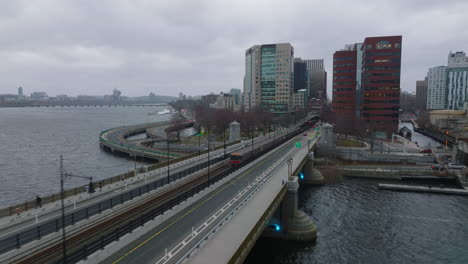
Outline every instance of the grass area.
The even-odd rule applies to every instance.
[[[338,138],[337,142],[337,146],[344,147],[363,147],[366,145],[363,143],[352,139],[346,138]]]

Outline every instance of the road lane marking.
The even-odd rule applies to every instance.
[[[205,200],[201,202],[190,210],[178,218],[150,237],[132,249],[115,261],[111,263],[114,264],[119,262],[147,243],[153,239],[161,233],[166,230],[173,225],[178,222],[186,216],[188,215],[216,196],[221,192],[234,183],[238,181],[247,175],[254,169],[263,164],[268,160],[264,158],[264,160],[260,162],[255,166],[254,166],[248,170],[239,175],[238,178],[233,181],[232,182],[219,190]],[[279,152],[274,152],[277,153]]]

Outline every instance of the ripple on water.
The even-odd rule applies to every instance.
[[[167,119],[171,116],[155,116],[149,119],[147,112],[161,111],[164,107],[56,107],[54,108],[0,108],[0,124],[9,124],[0,128],[1,149],[0,157],[2,173],[0,175],[2,182],[0,186],[0,207],[16,204],[20,201],[32,199],[37,195],[45,195],[59,191],[58,156],[63,153],[65,167],[68,172],[92,177],[96,180],[107,178],[111,176],[126,172],[134,166],[134,161],[132,160],[112,155],[103,151],[99,147],[98,137],[100,132],[106,129],[119,126],[150,122],[162,121]],[[66,180],[65,184],[67,188],[84,185],[88,181],[81,179],[71,178]]]
[[[299,194],[300,209],[310,215],[318,227],[318,238],[315,245],[311,245],[261,238],[255,245],[245,263],[434,263],[468,263],[468,252],[465,248],[468,244],[468,198],[463,196],[453,196],[429,194],[382,191],[376,187],[379,181],[347,179],[340,182],[331,183],[320,187],[301,187]]]

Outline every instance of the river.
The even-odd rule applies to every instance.
[[[346,179],[340,182],[328,183],[320,187],[301,187],[299,193],[299,207],[312,217],[318,227],[318,238],[316,244],[294,243],[268,239],[260,239],[251,251],[246,263],[462,263],[468,263],[468,198],[460,196],[381,191],[376,187],[377,181]],[[58,156],[63,153],[65,160],[65,170],[73,174],[93,177],[97,180],[125,172],[134,167],[133,160],[112,155],[103,151],[99,147],[98,136],[101,131],[111,127],[167,120],[170,116],[147,115],[147,113],[162,111],[165,107],[58,107],[54,108],[0,108],[0,206],[5,207],[37,196],[59,191],[59,172]],[[86,184],[86,179],[70,178],[66,180],[67,188]]]
[[[411,141],[415,143],[420,147],[424,149],[432,149],[438,147],[442,146],[441,145],[440,143],[424,135],[414,131],[414,127],[412,123],[408,122],[403,122],[399,124],[399,129],[406,127],[411,130],[412,136]]]
[[[59,155],[63,154],[65,171],[72,174],[89,177],[98,180],[126,172],[134,167],[134,161],[130,159],[116,156],[101,150],[99,146],[99,133],[106,129],[119,126],[168,120],[171,115],[149,115],[147,114],[165,110],[165,106],[151,107],[138,107],[48,107],[0,108],[0,178],[2,183],[0,187],[0,207],[12,205],[33,198],[37,195],[46,195],[59,191]],[[85,185],[88,180],[80,178],[69,178],[64,182],[67,188]]]
[[[264,238],[259,239],[250,253],[245,263],[251,264],[258,263],[357,263],[396,263],[400,264],[405,263],[452,263],[457,264],[468,263],[468,197],[461,196],[384,191],[377,188],[377,183],[383,181],[348,179],[339,182],[329,183],[319,187],[301,187],[299,191],[299,208],[312,217],[318,228],[318,236],[316,244],[296,243]]]

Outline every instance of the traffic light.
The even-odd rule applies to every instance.
[[[449,135],[449,131],[445,131],[444,133],[445,135]]]

